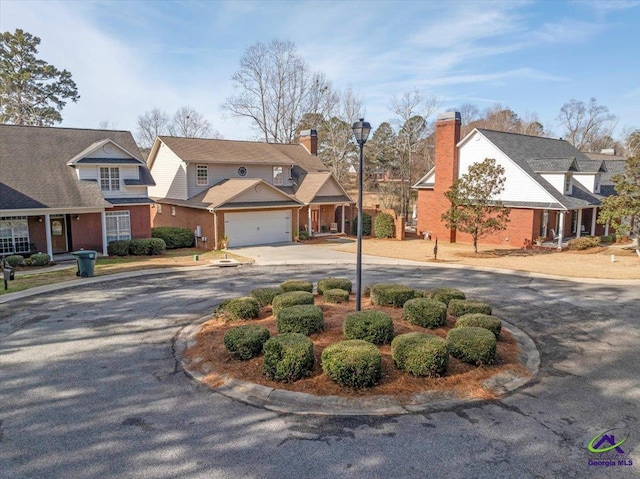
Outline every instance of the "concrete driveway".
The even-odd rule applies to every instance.
[[[425,289],[446,284],[464,289],[471,296],[491,303],[496,313],[531,334],[541,354],[541,372],[529,385],[502,399],[396,417],[309,417],[274,413],[230,400],[193,382],[179,369],[173,354],[173,339],[181,328],[210,312],[222,299],[292,278],[316,280],[329,275],[354,275],[340,266],[307,265],[303,266],[243,266],[231,269],[208,268],[110,281],[101,277],[86,285],[0,304],[0,477],[5,478],[323,478],[332,477],[563,478],[623,478],[640,476],[639,466],[604,466],[602,455],[588,452],[587,445],[594,437],[615,428],[616,441],[630,435],[621,447],[635,465],[640,461],[640,384],[638,377],[640,330],[637,286],[583,284],[555,280],[507,276],[488,272],[386,265],[365,267],[364,283],[397,281]]]

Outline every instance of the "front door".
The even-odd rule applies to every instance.
[[[319,210],[311,210],[311,214],[312,232],[317,232],[319,231],[318,227],[319,219]]]
[[[54,254],[67,252],[67,247],[66,220],[64,216],[55,216],[50,219],[51,232],[52,246],[52,251]]]

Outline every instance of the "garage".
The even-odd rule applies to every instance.
[[[291,242],[291,210],[273,210],[271,211],[257,211],[247,212],[225,213],[224,220],[225,233],[228,239],[228,247],[238,247],[274,243]]]

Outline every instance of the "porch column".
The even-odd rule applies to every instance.
[[[341,226],[341,230],[344,235],[345,232],[345,211],[346,207],[343,203],[342,208]]]
[[[605,236],[608,236],[609,234],[609,221],[607,221],[605,225]]]
[[[219,236],[218,229],[217,212],[213,210],[214,232],[214,247],[213,249],[214,251],[219,249],[219,242],[218,238]]]
[[[596,222],[597,216],[597,212],[598,208],[596,207],[595,206],[592,210],[591,233],[590,231],[591,236],[595,236]]]
[[[313,235],[312,228],[312,219],[311,204],[309,204],[308,207],[308,230],[309,236],[312,236]]]
[[[51,231],[51,227],[50,214],[45,214],[45,225],[46,243],[47,253],[51,259],[53,259],[52,236]]]
[[[566,212],[562,211],[559,214],[559,218],[558,245],[558,249],[561,249],[563,240],[564,232],[565,213]]]
[[[577,230],[576,235],[577,237],[581,237],[582,229],[582,209],[579,209],[578,212],[576,230]]]
[[[105,256],[109,255],[108,254],[108,250],[107,231],[106,216],[106,212],[103,210],[101,213],[102,236],[103,251],[102,254]]]

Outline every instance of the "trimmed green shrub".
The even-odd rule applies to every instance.
[[[247,320],[259,318],[259,305],[257,300],[252,297],[239,297],[237,298],[233,298],[221,304],[217,311],[224,313],[229,319],[236,320]]]
[[[570,240],[567,244],[569,250],[584,250],[590,248],[599,246],[600,242],[600,237],[584,236]]]
[[[394,331],[392,318],[384,312],[376,311],[358,311],[347,315],[343,323],[343,331],[345,339],[350,340],[358,339],[370,342],[376,344],[382,344],[390,342],[393,337]]]
[[[24,264],[24,257],[20,255],[11,255],[5,258],[6,264],[7,264],[12,267],[15,267],[20,266]]]
[[[261,308],[269,304],[271,304],[275,296],[284,293],[280,287],[263,287],[261,288],[257,288],[251,291],[250,294],[252,297],[256,298]]]
[[[452,299],[458,299],[462,300],[466,299],[466,295],[461,291],[457,289],[453,288],[439,288],[429,292],[431,298],[443,302],[447,306]]]
[[[131,240],[115,240],[109,242],[107,250],[109,256],[128,256],[129,254]]]
[[[497,340],[495,335],[490,331],[486,329],[478,327],[463,327],[451,329],[447,335],[447,345],[451,355],[465,362],[478,365],[485,364],[490,364],[494,362],[495,358]]]
[[[445,303],[434,299],[424,298],[417,298],[406,301],[403,307],[403,318],[412,323],[427,328],[436,328],[445,324],[446,320],[447,307]]]
[[[306,230],[300,230],[298,233],[298,237],[300,241],[308,240],[310,237],[309,232]]]
[[[612,237],[611,235],[603,235],[601,236],[600,237],[600,242],[603,243],[607,243],[607,244],[615,242]]]
[[[288,382],[294,381],[310,375],[314,364],[313,345],[312,341],[306,336],[298,333],[286,333],[268,339],[264,344],[263,349],[264,355],[263,370],[266,376],[274,380]]]
[[[415,290],[410,287],[402,285],[380,283],[382,284],[376,284],[370,287],[371,302],[376,305],[398,307],[402,307],[407,300],[415,298]]]
[[[234,358],[240,360],[247,360],[259,355],[262,351],[264,343],[270,338],[270,332],[266,327],[258,325],[243,325],[229,330],[225,334],[223,340],[225,347]]]
[[[313,292],[313,285],[311,282],[304,280],[287,280],[280,284],[280,288],[281,288],[283,292],[300,291],[305,291],[311,293]]]
[[[146,239],[137,239],[129,240],[129,254],[134,256],[149,255],[157,255],[161,253],[166,250],[166,245],[164,241],[160,238],[150,238]]]
[[[397,335],[391,343],[391,352],[394,362],[398,368],[416,376],[438,377],[444,375],[446,371],[449,359],[449,353],[446,341],[443,339],[433,335],[416,332]]]
[[[324,290],[337,289],[341,289],[351,293],[352,289],[352,282],[345,278],[335,278],[327,278],[317,281],[317,290],[318,294],[324,294]]]
[[[321,357],[323,370],[328,377],[343,387],[361,388],[373,386],[380,381],[382,370],[382,363],[380,351],[371,343],[361,340],[346,340],[327,346],[323,351]]]
[[[278,312],[276,323],[278,333],[299,333],[307,336],[316,332],[322,331],[324,327],[323,316],[323,312],[321,308],[314,305],[306,304],[304,305],[296,305],[285,308]]]
[[[186,248],[194,246],[195,237],[194,232],[187,228],[168,226],[163,226],[159,227],[151,228],[151,234],[153,238],[160,238],[164,240],[166,244],[166,248],[169,249]]]
[[[616,243],[617,239],[617,235],[612,233],[611,235],[610,233],[611,238],[613,243]]]
[[[470,313],[480,313],[488,315],[491,315],[492,309],[490,305],[486,303],[482,302],[456,299],[452,299],[449,303],[447,310],[448,314],[457,317]]]
[[[371,216],[366,213],[362,214],[363,221],[362,226],[363,232],[363,236],[371,236]],[[358,219],[356,215],[353,222],[353,235],[357,235]]]
[[[330,289],[324,291],[323,297],[326,302],[333,303],[339,303],[343,302],[348,301],[349,297],[349,292],[341,289]]]
[[[162,253],[167,249],[166,244],[163,239],[159,238],[151,238],[146,240],[149,246],[147,255],[158,255]]]
[[[374,231],[375,237],[380,238],[393,238],[395,235],[395,222],[393,216],[387,213],[381,213],[376,216],[374,224]]]
[[[48,254],[44,253],[36,253],[32,255],[31,255],[29,259],[30,265],[33,266],[45,266],[49,265],[50,261],[50,257]]]
[[[291,306],[308,304],[310,305],[314,304],[314,298],[312,293],[305,291],[292,291],[280,294],[274,297],[272,301],[272,306],[273,314],[277,316],[278,312],[283,309]]]
[[[478,313],[469,313],[462,316],[457,319],[455,327],[480,327],[489,330],[497,337],[500,335],[501,331],[502,323],[500,319],[494,316]]]
[[[362,288],[362,297],[370,297],[371,293],[371,286],[367,285]]]

